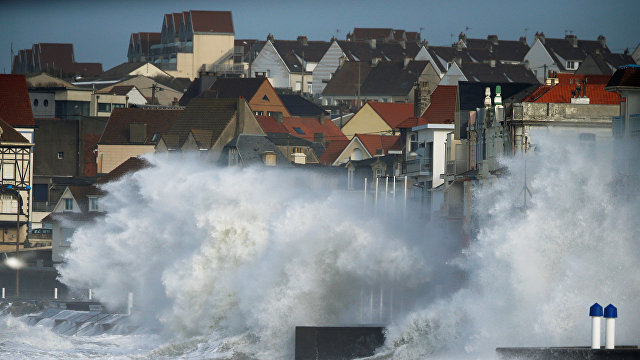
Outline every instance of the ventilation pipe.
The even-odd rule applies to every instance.
[[[615,349],[615,320],[617,317],[617,309],[614,305],[610,304],[604,309],[604,317],[606,322],[605,343],[605,349]]]
[[[589,316],[591,317],[592,321],[592,334],[591,349],[600,349],[601,345],[601,319],[603,316],[603,310],[602,306],[595,302],[590,308]]]

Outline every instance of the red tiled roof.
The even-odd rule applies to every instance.
[[[74,63],[73,48],[73,44],[65,43],[40,43],[39,46],[38,56],[40,60],[39,63],[41,69],[45,70],[48,66],[50,70],[56,69],[65,69]]]
[[[9,124],[3,120],[0,115],[0,128],[2,129],[2,133],[0,136],[0,141],[4,142],[21,143],[29,143],[29,141],[21,134],[17,131]]]
[[[392,28],[354,28],[352,35],[355,40],[376,39],[382,38],[386,38],[392,35]]]
[[[256,116],[256,118],[265,133],[288,133],[288,130],[282,124],[278,123],[276,119],[271,116]]]
[[[12,126],[16,127],[27,126],[35,126],[34,120],[27,87],[26,79],[24,75],[16,75],[0,74],[0,117]]]
[[[182,13],[174,13],[172,14],[173,18],[174,32],[177,34],[179,32],[180,24],[182,20]]]
[[[414,114],[414,107],[413,103],[390,103],[372,102],[367,102],[379,116],[392,128],[396,128],[398,124]]]
[[[319,162],[324,165],[331,165],[338,157],[350,142],[349,140],[332,140],[327,146],[325,150],[319,159]]]
[[[384,135],[358,134],[354,135],[358,138],[372,156],[376,156],[376,150],[380,149],[384,149],[384,155],[387,155],[389,150],[401,150],[401,145],[400,136]]]
[[[193,10],[189,12],[191,17],[193,32],[220,33],[234,33],[233,21],[232,20],[232,15],[230,11],[197,11]]]
[[[457,93],[457,86],[443,85],[438,85],[431,96],[431,103],[421,117],[426,123],[437,124],[444,124],[453,123],[455,118],[456,101]]]
[[[571,91],[576,88],[576,84],[560,84],[562,83],[551,86],[542,85],[521,102],[552,103],[570,103],[573,96]],[[593,84],[587,83],[586,88],[586,95],[589,99],[589,104],[612,105],[619,105],[621,98],[619,94],[614,92],[609,92],[605,90],[605,84]]]
[[[554,75],[558,78],[560,84],[569,84],[574,83],[577,79],[579,83],[583,79],[587,79],[587,83],[592,85],[597,84],[607,84],[610,79],[612,75],[610,74],[580,74],[562,73],[558,73]]]
[[[347,138],[335,124],[330,119],[326,119],[321,123],[317,118],[287,117],[285,117],[282,124],[288,131],[292,135],[303,138],[310,141],[314,141],[314,133],[324,133],[326,141],[341,140],[347,140]]]

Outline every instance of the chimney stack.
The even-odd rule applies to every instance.
[[[368,39],[367,41],[369,44],[371,49],[376,49],[376,39]]]
[[[541,40],[540,41],[544,46],[546,40],[545,36],[543,32],[537,32],[535,35],[535,39]]]
[[[602,35],[599,35],[597,39],[600,43],[603,48],[604,48],[608,47],[606,45],[606,37]]]
[[[308,44],[308,38],[305,36],[298,36],[297,40],[300,45],[303,46],[307,46]]]
[[[429,82],[421,82],[417,81],[415,85],[414,92],[414,117],[421,117],[422,115],[430,105],[430,98],[431,92],[429,88]]]
[[[573,46],[571,47],[577,48],[578,46],[578,40],[576,35],[568,34],[566,35],[565,36],[565,40],[566,40]]]
[[[495,59],[491,59],[489,62],[491,68],[495,68],[496,66],[496,61]]]
[[[410,57],[405,57],[404,60],[403,65],[403,69],[407,69],[406,68],[408,65],[412,60]]]
[[[283,113],[281,112],[272,112],[274,118],[277,122],[278,124],[282,124],[283,122]]]
[[[498,45],[498,36],[496,35],[488,35],[487,39],[494,45]]]
[[[519,40],[519,41],[525,45],[527,45],[528,47],[528,45],[527,41],[526,36],[522,36],[524,37],[520,37]]]

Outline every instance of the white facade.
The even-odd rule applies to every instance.
[[[265,44],[252,63],[252,71],[254,74],[258,72],[261,73],[265,73],[272,86],[275,88],[290,88],[290,75],[289,70],[285,63],[275,48],[270,39]]]
[[[313,89],[312,93],[314,97],[321,97],[322,92],[333,75],[336,71],[340,64],[341,58],[346,56],[336,40],[334,40],[327,51],[313,71]]]
[[[468,81],[464,74],[456,62],[453,62],[446,73],[442,77],[439,85],[450,85],[457,86],[459,81]],[[434,68],[438,68],[435,65]]]
[[[559,68],[555,63],[553,59],[539,39],[535,39],[535,40],[531,47],[525,56],[524,61],[529,63],[529,66],[540,83],[544,84],[548,72],[551,71],[559,72]]]

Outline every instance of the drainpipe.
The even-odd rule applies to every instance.
[[[595,302],[590,308],[589,316],[591,317],[592,321],[592,334],[591,349],[600,349],[601,345],[601,319],[603,315],[603,310],[602,306]]]

